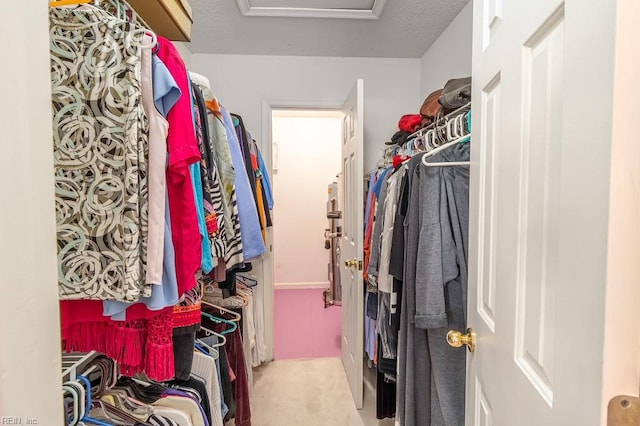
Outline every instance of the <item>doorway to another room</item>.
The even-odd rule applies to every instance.
[[[274,348],[274,360],[334,357],[341,357],[341,327],[342,309],[339,302],[339,274],[334,273],[337,257],[335,228],[340,219],[331,219],[329,212],[341,209],[337,205],[337,177],[341,170],[342,112],[333,110],[307,110],[279,109],[272,112],[272,174],[274,201],[273,216]]]

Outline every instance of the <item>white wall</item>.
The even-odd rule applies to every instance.
[[[472,64],[472,26],[473,22],[472,9],[472,2],[470,1],[426,52],[421,59],[421,85],[422,101],[430,93],[444,86],[447,80],[454,78],[471,76]]]
[[[327,114],[322,112],[308,113],[301,115],[295,113],[275,111],[272,130],[273,142],[278,146],[274,153],[274,171],[272,176],[275,204],[273,215],[274,249],[274,281],[276,286],[283,284],[308,285],[328,284],[327,267],[330,252],[324,248],[324,230],[329,225],[326,217],[327,185],[336,180],[336,175],[341,171],[341,139],[342,119],[340,113]]]
[[[30,417],[41,425],[62,424],[60,328],[58,298],[51,116],[48,9],[42,1],[36,8],[32,2],[19,2],[4,3],[3,12],[10,16],[0,27],[0,40],[10,41],[2,44],[4,60],[11,65],[0,68],[0,90],[9,102],[0,102],[0,191],[5,201],[0,211],[0,417],[18,417],[24,425]]]
[[[401,115],[417,111],[423,98],[419,90],[420,80],[420,59],[376,58],[301,57],[283,56],[238,55],[192,54],[192,70],[208,77],[216,95],[227,108],[243,116],[244,122],[258,142],[262,145],[262,100],[280,100],[329,102],[341,104],[358,78],[364,78],[364,140],[365,148],[364,163],[365,171],[374,168],[384,143],[397,129],[397,122]]]

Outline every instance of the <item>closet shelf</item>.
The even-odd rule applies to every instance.
[[[135,10],[151,27],[157,34],[165,37],[173,41],[190,41],[191,37],[191,31],[193,22],[192,9],[187,0],[128,0],[128,2]]]

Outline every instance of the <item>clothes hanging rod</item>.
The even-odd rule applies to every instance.
[[[422,154],[422,162],[425,166],[429,166],[427,159],[438,153],[470,138],[470,133],[452,141],[446,143],[434,149]]]
[[[411,139],[416,137],[421,136],[427,131],[433,128],[442,121],[445,121],[454,116],[459,115],[459,113],[471,107],[471,102],[466,104],[451,112],[425,127],[413,133],[406,138]]]
[[[442,167],[459,166],[463,167],[464,166],[470,166],[471,162],[434,162],[436,163],[425,162],[424,164],[428,167]]]

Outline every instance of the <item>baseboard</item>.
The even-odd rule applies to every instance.
[[[308,289],[329,288],[330,284],[327,280],[327,282],[313,282],[291,283],[274,283],[274,290],[279,290]]]

